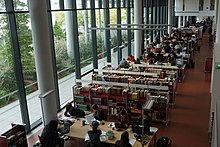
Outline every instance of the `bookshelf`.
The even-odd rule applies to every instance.
[[[153,112],[155,113],[151,113],[152,116],[155,115],[154,118],[155,121],[168,122],[167,114],[168,110],[169,100],[169,91],[168,86],[143,85],[139,84],[135,84],[123,83],[113,82],[97,81],[93,80],[89,82],[88,80],[76,80],[77,83],[83,82],[90,83],[89,86],[82,87],[80,86],[73,86],[73,93],[75,105],[79,106],[80,109],[87,110],[91,110],[87,108],[89,108],[92,104],[96,104],[103,109],[106,115],[107,120],[115,120],[118,114],[122,108],[131,108],[131,114],[133,118],[141,116],[141,109],[143,104],[148,100],[154,100],[155,102]],[[84,97],[84,102],[76,99],[79,97]],[[89,94],[85,96],[85,88]],[[85,97],[90,100],[86,104]],[[80,106],[83,105],[83,107]]]
[[[20,147],[28,147],[26,135],[25,129],[25,125],[21,124],[16,124],[12,123],[12,128],[5,132],[6,133],[1,134],[0,139],[0,146],[3,147],[15,147],[13,146]]]
[[[150,77],[137,74],[139,75],[134,75],[136,74],[128,75],[122,75],[119,73],[118,75],[115,71],[114,74],[108,73],[102,74],[98,74],[96,73],[92,75],[92,80],[97,81],[117,82],[122,83],[137,83],[137,85],[135,84],[129,84],[130,87],[140,87],[140,83],[142,86],[141,87],[148,85],[149,90],[150,89],[153,87],[159,90],[164,90],[164,87],[161,86],[168,86],[170,97],[169,103],[172,105],[176,104],[175,103],[175,98],[177,86],[177,83],[175,78],[169,78],[164,76],[164,78],[160,78],[160,76],[156,77]],[[157,86],[158,85],[160,86]]]

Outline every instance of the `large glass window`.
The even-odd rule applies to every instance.
[[[62,3],[59,3],[63,1],[55,0],[50,0],[51,2],[51,10],[56,10],[60,8],[61,4]]]
[[[27,11],[28,9],[28,1],[26,0],[13,0],[14,7],[15,11]]]
[[[29,114],[30,122],[31,124],[35,122],[41,118],[41,108],[40,101],[38,97],[38,91],[37,93],[38,87],[37,80],[35,63],[34,58],[34,52],[32,40],[32,35],[30,21],[30,17],[28,13],[16,13],[16,22],[18,37],[19,45],[21,54],[21,58],[23,73],[25,88]],[[25,4],[21,3],[21,7]]]
[[[101,59],[105,57],[106,55],[106,53],[104,45],[104,31],[102,30],[98,30],[96,31],[97,37],[97,48],[98,58]],[[97,28],[99,28],[104,27],[104,21],[103,10],[101,9],[97,9],[95,10],[96,14],[96,24]]]
[[[56,58],[56,63],[58,79],[59,89],[60,104],[62,105],[71,100],[72,100],[72,95],[71,86],[75,85],[74,84],[73,82],[74,80],[73,79],[75,75],[75,74],[72,73],[75,72],[75,68],[73,60],[73,55],[71,51],[69,44],[67,48],[67,39],[66,34],[67,29],[66,26],[68,26],[70,21],[67,21],[69,16],[67,11],[65,12],[60,12],[62,11],[58,12],[54,12],[53,11],[52,16],[54,39],[55,50]]]
[[[6,11],[5,7],[5,3],[4,0],[0,0],[0,12],[5,12]]]
[[[182,8],[184,12],[185,10],[185,0],[183,0],[183,7]]]
[[[126,8],[122,8],[121,11],[121,23],[123,24],[127,24],[127,13],[125,12],[127,12]],[[127,38],[127,30],[122,30],[122,43],[124,43],[128,41]]]
[[[92,45],[91,34],[91,30],[89,29],[91,25],[89,24],[91,24],[90,19],[90,15],[91,17],[90,11],[86,10],[81,10],[83,11],[77,11],[78,20],[79,36],[79,43],[80,55],[80,59],[81,73],[85,73],[87,71],[92,69],[93,68],[93,64],[92,59],[93,61]]]
[[[204,0],[199,0],[199,11],[203,11],[204,4]]]
[[[215,4],[215,0],[210,0],[210,10],[214,10]]]
[[[0,18],[0,31],[1,29],[0,36],[0,88],[0,122],[1,120],[0,131],[1,133],[11,128],[11,124],[12,122],[16,122],[21,123],[21,116],[19,104],[18,98],[19,99],[18,89],[15,76],[14,66],[12,54],[11,42],[10,40],[8,22],[7,15],[2,15],[1,13]]]

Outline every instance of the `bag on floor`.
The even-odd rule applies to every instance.
[[[170,138],[167,137],[163,137],[157,140],[157,147],[171,147],[172,141]]]

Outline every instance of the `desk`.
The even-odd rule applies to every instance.
[[[89,125],[81,126],[83,118],[80,118],[82,119],[76,121],[70,128],[70,132],[65,134],[65,136],[67,136],[80,139],[85,139],[85,135],[89,129],[90,131],[91,129],[91,127]],[[115,144],[115,142],[121,138],[121,133],[122,135],[123,131],[119,131],[113,130],[115,137],[115,139],[113,140],[106,140],[105,143],[111,144]],[[154,146],[156,142],[156,130],[154,134],[155,135],[148,136],[147,139],[147,144],[144,146],[147,147]],[[99,129],[106,132],[112,129],[107,126],[112,122],[105,122],[105,124],[103,125],[99,125]],[[140,142],[136,141],[133,146],[134,147],[140,147],[142,146]],[[134,139],[134,134],[129,130],[128,129],[129,134],[129,138]]]

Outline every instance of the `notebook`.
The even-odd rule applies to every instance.
[[[85,118],[86,121],[85,124],[90,124],[91,126],[92,121],[96,120],[95,119],[93,115],[94,114],[88,114],[90,115],[86,115]]]

